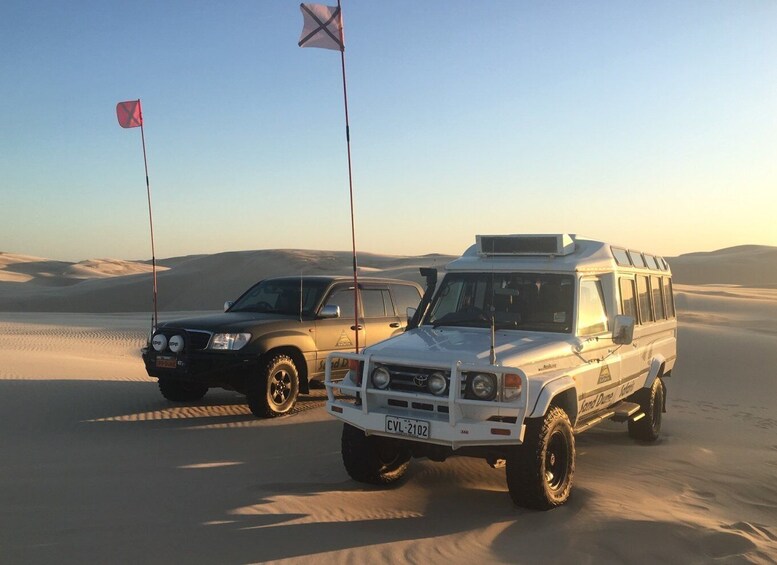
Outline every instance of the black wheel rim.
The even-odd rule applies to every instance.
[[[281,406],[287,402],[291,397],[292,393],[292,379],[290,373],[284,369],[280,369],[273,374],[270,381],[269,394],[272,401],[276,406]]]
[[[564,433],[560,430],[556,430],[552,434],[547,447],[545,455],[545,477],[546,483],[551,490],[555,491],[561,489],[565,483],[568,473],[569,458],[568,441]]]

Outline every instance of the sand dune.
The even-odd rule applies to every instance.
[[[74,264],[30,258],[27,262],[9,260],[0,264],[0,311],[24,312],[142,312],[152,310],[151,265],[142,262],[109,260],[92,260]],[[226,300],[234,300],[257,281],[270,276],[306,274],[348,274],[352,272],[351,253],[345,252],[290,250],[266,250],[219,253],[212,255],[199,255],[159,260],[158,297],[160,310],[197,310],[220,309]],[[364,253],[359,255],[361,273],[365,276],[384,276],[422,281],[417,268],[424,266],[444,266],[452,257],[440,255],[428,255],[417,257],[393,256]]]
[[[691,253],[672,258],[667,258],[677,282],[688,284],[730,284],[760,287],[769,286],[777,289],[777,247],[752,245],[745,245],[708,252]]]
[[[147,312],[152,310],[151,262],[110,259],[94,259],[72,263],[0,252],[0,311],[23,312]],[[255,282],[269,276],[308,274],[351,274],[351,253],[344,252],[298,250],[257,250],[177,257],[158,260],[159,310],[202,310],[219,309],[226,300],[233,300]],[[777,288],[777,247],[759,246],[741,246],[712,252],[692,253],[669,259],[677,284],[726,284],[764,288]],[[440,268],[453,258],[445,255],[397,256],[359,253],[361,276],[386,276],[423,282],[418,272],[419,267],[433,266]]]
[[[406,481],[393,488],[371,488],[351,481],[343,469],[339,451],[340,424],[325,414],[322,390],[302,399],[294,416],[262,421],[251,416],[240,395],[211,390],[202,402],[172,406],[161,398],[154,381],[146,377],[138,353],[149,327],[148,313],[102,314],[2,313],[0,326],[0,556],[8,563],[172,563],[320,562],[325,563],[405,562],[430,563],[610,563],[614,562],[723,563],[772,563],[777,561],[777,383],[777,292],[765,279],[759,287],[675,284],[680,323],[678,363],[668,385],[668,407],[662,440],[650,446],[631,442],[623,425],[607,424],[578,436],[576,488],[568,506],[543,514],[514,508],[505,489],[504,470],[493,470],[480,460],[414,461]],[[348,253],[267,251],[172,259],[162,281],[181,295],[166,305],[192,305],[203,295],[217,295],[214,306],[260,277],[307,267],[307,272],[347,271]],[[73,308],[116,307],[124,296],[144,295],[147,274],[88,279],[59,289]],[[372,256],[361,261],[370,273],[404,274],[431,258]],[[8,306],[9,286],[37,288],[28,298],[57,297],[50,286],[4,280],[0,295]],[[202,272],[213,273],[213,281],[202,282]]]

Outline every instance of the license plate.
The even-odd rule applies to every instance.
[[[386,416],[385,425],[385,432],[424,439],[429,439],[430,426],[429,422],[420,420],[390,416]]]
[[[166,357],[158,356],[156,359],[156,367],[159,368],[175,369],[177,365],[176,357]]]

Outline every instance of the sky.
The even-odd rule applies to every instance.
[[[343,1],[357,250],[397,255],[460,254],[479,234],[576,233],[667,256],[745,244],[777,245],[777,3],[772,0],[540,1]],[[347,158],[340,53],[297,46],[303,22],[298,3],[290,0],[133,2],[5,0],[0,5],[0,251],[71,261],[99,258],[151,259],[149,220],[140,129],[121,129],[114,110],[119,101],[142,99],[157,258],[226,251],[281,248],[347,250],[351,248]]]

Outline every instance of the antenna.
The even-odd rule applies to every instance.
[[[303,279],[304,267],[305,263],[303,262],[300,269],[300,283],[299,314],[299,321],[301,322],[303,321],[302,317],[303,307]]]
[[[494,300],[495,296],[494,281],[494,265],[492,262],[491,267],[491,284],[490,325],[490,350],[489,363],[492,365],[496,365],[495,343],[495,313]],[[494,243],[492,240],[492,254],[493,252]],[[493,256],[488,259],[493,261]]]
[[[490,345],[490,356],[489,361],[491,365],[496,365],[495,342],[495,309],[492,303],[491,310],[491,317],[490,338],[491,336]]]

